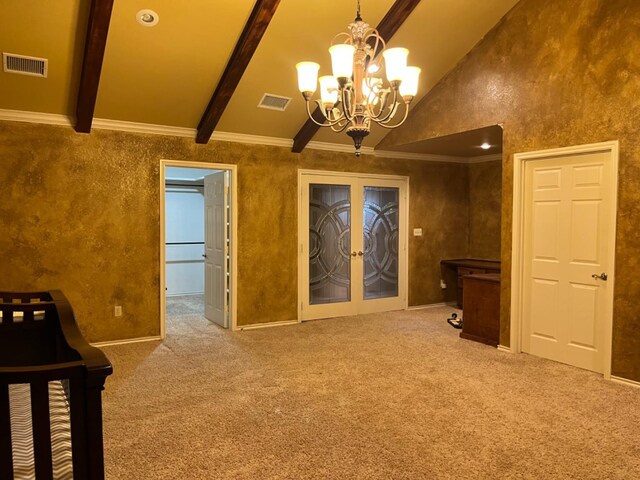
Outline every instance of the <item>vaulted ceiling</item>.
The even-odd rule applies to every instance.
[[[215,131],[293,139],[307,119],[304,102],[297,90],[295,63],[302,60],[317,61],[321,66],[321,73],[330,73],[329,43],[335,34],[344,31],[355,15],[355,0],[282,0],[278,1],[232,0],[191,0],[184,2],[169,0],[113,0],[101,69],[83,62],[87,29],[97,34],[95,19],[89,21],[92,1],[88,0],[1,0],[0,5],[0,51],[48,59],[48,78],[39,78],[0,72],[0,109],[48,113],[75,117],[82,69],[93,68],[99,76],[94,118],[191,128],[197,128],[228,64],[235,61],[244,71],[236,72],[238,83],[215,126]],[[387,43],[389,47],[404,46],[410,49],[409,63],[423,68],[417,102],[516,4],[517,0],[425,0],[416,2],[385,0],[362,0],[362,16],[372,27],[379,24],[387,12],[401,4],[418,3]],[[243,30],[250,35],[260,28],[264,30],[254,54],[238,61],[233,55],[237,43],[242,41]],[[256,108],[264,93],[291,97],[292,101],[284,112]],[[136,13],[143,9],[156,11],[160,19],[154,27],[141,26],[136,20]],[[323,142],[349,144],[350,138],[321,129],[312,139]],[[274,13],[251,23],[252,13],[256,7],[272,4]],[[387,132],[375,127],[364,145],[375,146]],[[111,0],[92,0],[95,7]]]

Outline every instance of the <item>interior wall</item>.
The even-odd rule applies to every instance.
[[[165,195],[165,205],[166,217],[165,221],[166,257],[166,292],[168,296],[174,295],[197,294],[204,293],[204,197],[203,190],[190,187],[167,187]],[[201,242],[198,244],[191,244],[195,242]]]
[[[159,168],[161,159],[238,164],[238,325],[297,319],[297,173],[299,168],[325,170],[407,175],[410,182],[409,228],[423,228],[423,237],[409,237],[409,305],[420,305],[441,302],[444,296],[439,287],[440,259],[465,256],[468,243],[468,170],[466,165],[380,158],[365,155],[357,159],[353,154],[311,150],[295,155],[287,148],[219,142],[199,146],[193,139],[96,130],[89,135],[76,133],[68,127],[0,121],[0,181],[3,186],[3,199],[0,203],[2,261],[0,265],[0,288],[13,290],[62,289],[70,298],[83,332],[91,342],[159,335],[159,227]],[[114,304],[123,305],[123,317],[113,317]]]
[[[502,169],[501,160],[481,163],[473,163],[468,166],[469,170],[469,238],[468,257],[473,258],[496,260],[500,260],[501,230],[501,193]]]
[[[640,219],[640,109],[637,105],[640,97],[640,48],[640,1],[630,0],[521,0],[481,42],[418,104],[404,126],[391,132],[380,144],[378,149],[497,124],[503,124],[502,221],[501,344],[510,345],[510,287],[512,226],[513,158],[514,153],[615,140],[620,141],[620,152],[613,330],[613,375],[640,381],[640,318],[637,300],[640,296],[640,279],[638,272],[640,237],[636,232]]]

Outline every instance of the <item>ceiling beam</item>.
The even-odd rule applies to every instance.
[[[421,0],[397,0],[392,6],[376,28],[381,37],[386,41],[390,40]],[[309,118],[295,136],[293,140],[292,152],[297,153],[301,152],[321,127],[310,119]],[[317,106],[312,115],[314,119],[320,122],[324,122],[325,118],[320,108]]]
[[[270,22],[281,0],[257,0],[249,18],[229,60],[211,99],[198,125],[196,137],[196,143],[204,144],[208,142],[242,77]]]
[[[92,0],[91,4],[85,44],[82,68],[76,108],[76,122],[75,131],[83,133],[89,133],[91,129],[106,44],[112,9],[114,0]]]

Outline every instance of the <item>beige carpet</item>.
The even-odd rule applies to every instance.
[[[167,320],[171,321],[174,317],[178,317],[176,320],[181,320],[179,317],[185,315],[190,315],[195,314],[204,315],[205,305],[204,294],[196,294],[194,295],[167,296],[166,301],[166,310]]]
[[[451,309],[442,308],[309,322],[301,325],[231,333],[195,315],[169,325],[167,341],[105,348],[116,372],[108,379],[104,399],[105,460],[108,479],[601,479],[640,479],[640,390],[603,381],[599,375],[526,355],[513,355],[462,339],[444,322]]]

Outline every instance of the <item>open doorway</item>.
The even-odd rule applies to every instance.
[[[160,190],[161,218],[161,334],[164,339],[167,330],[178,332],[190,324],[212,324],[223,328],[236,329],[235,284],[236,258],[234,241],[236,229],[235,198],[236,171],[235,166],[163,160],[161,166],[161,186]]]
[[[465,237],[466,242],[460,242],[456,248],[449,248],[440,255],[441,273],[440,285],[443,301],[453,307],[449,323],[460,331],[460,337],[496,346],[500,345],[500,309],[501,251],[502,169],[503,131],[501,125],[494,125],[450,135],[422,140],[408,144],[396,146],[394,150],[417,155],[415,157],[436,161],[461,164],[458,174],[466,180],[463,187],[450,192],[452,198],[462,206],[457,220],[462,227],[456,233]]]

